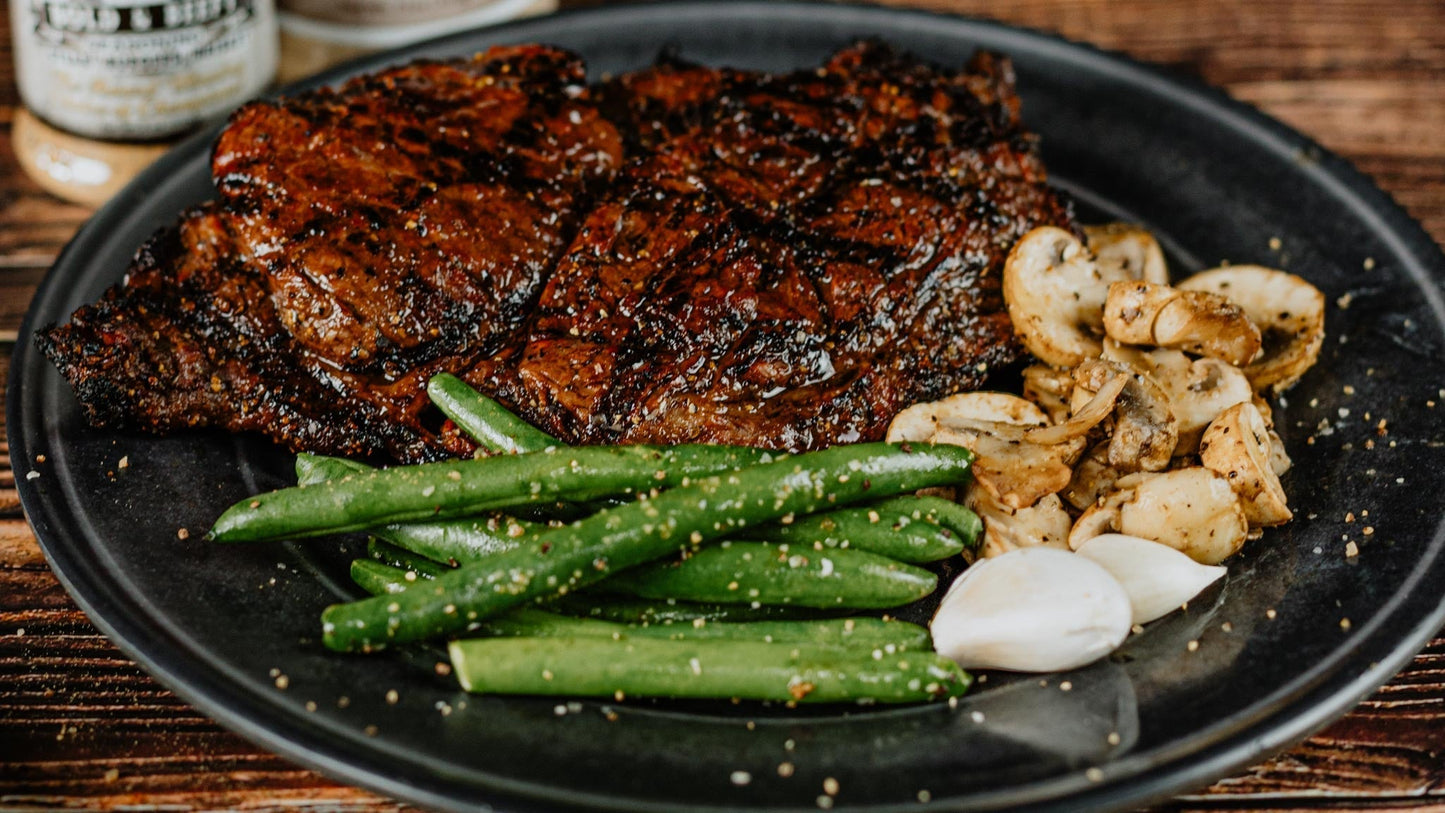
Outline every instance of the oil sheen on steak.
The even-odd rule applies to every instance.
[[[94,423],[162,428],[201,424],[262,431],[295,449],[420,459],[468,450],[425,407],[424,381],[438,370],[454,371],[569,443],[716,441],[799,450],[880,437],[894,413],[911,403],[978,386],[991,370],[1020,356],[1000,296],[999,271],[1011,243],[1036,224],[1072,225],[1068,209],[1047,187],[1033,137],[1023,128],[1007,61],[981,54],[963,71],[941,70],[867,42],[842,50],[817,70],[772,75],[665,62],[588,90],[574,56],[539,47],[497,50],[467,62],[418,64],[353,81],[338,91],[243,108],[217,144],[214,167],[221,199],[152,241],[125,283],[38,340],[71,381]],[[167,274],[195,280],[190,289],[165,286]]]

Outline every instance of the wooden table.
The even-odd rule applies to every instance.
[[[1437,240],[1445,240],[1445,2],[1438,0],[1030,0],[914,0],[908,4],[988,17],[1056,32],[1200,76],[1305,132],[1353,161],[1402,203]],[[255,747],[188,707],[131,662],[89,623],[51,574],[21,514],[7,457],[0,475],[0,807],[69,807],[185,810],[323,805],[329,810],[380,811],[402,807],[372,793],[340,785]],[[1283,755],[1181,798],[1173,806],[1185,809],[1315,810],[1357,808],[1445,809],[1445,638],[1437,638],[1406,670],[1339,722]],[[5,366],[29,297],[58,251],[90,213],[42,194],[15,166],[8,137],[17,100],[7,27],[0,38],[0,223],[0,373]]]

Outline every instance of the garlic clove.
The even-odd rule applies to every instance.
[[[1133,536],[1112,533],[1091,537],[1079,547],[1076,554],[1102,566],[1122,585],[1132,606],[1132,622],[1136,624],[1148,623],[1174,611],[1226,574],[1226,567],[1200,564],[1182,552],[1164,544]]]
[[[988,668],[1028,672],[1060,671],[1086,665],[1112,652],[1130,631],[1132,612],[1127,592],[1107,570],[1088,559],[1063,550],[1036,547],[1017,550],[975,563],[950,586],[930,626],[936,650],[965,668]]]

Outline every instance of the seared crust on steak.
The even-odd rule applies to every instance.
[[[939,71],[874,44],[845,49],[818,70],[772,75],[666,64],[622,78],[606,97],[627,102],[623,129],[645,151],[594,206],[542,293],[527,343],[501,379],[490,363],[471,378],[484,389],[499,390],[528,418],[560,436],[587,442],[741,442],[800,450],[880,437],[894,414],[909,404],[980,385],[990,369],[1019,357],[1000,295],[1000,269],[1011,245],[1034,225],[1070,223],[1067,210],[1046,186],[1032,136],[1022,126],[1007,62],[983,54],[963,73]]]
[[[79,309],[66,326],[36,334],[39,345],[71,382],[89,420],[96,425],[168,431],[193,426],[219,426],[234,431],[254,431],[284,439],[295,448],[361,456],[385,453],[401,458],[422,458],[434,444],[420,434],[403,409],[393,409],[377,391],[356,386],[369,382],[330,380],[282,327],[260,272],[243,261],[228,227],[231,220],[208,205],[186,214],[177,229],[161,231],[138,252],[125,285],[110,288],[99,302]]]
[[[399,375],[415,365],[461,351],[494,349],[524,315],[572,232],[579,197],[591,186],[606,182],[621,164],[621,139],[612,124],[600,118],[584,89],[585,71],[578,57],[559,50],[530,46],[492,50],[480,58],[456,62],[420,62],[350,81],[338,92],[320,91],[278,103],[254,103],[239,110],[216,144],[212,169],[239,242],[250,257],[265,267],[281,321],[300,343],[343,369]]]
[[[591,104],[579,59],[555,48],[495,48],[470,60],[414,63],[277,103],[256,102],[237,111],[215,147],[212,165],[221,199],[153,238],[137,255],[126,280],[64,325],[40,331],[36,342],[70,380],[91,423],[167,431],[184,425],[260,431],[295,450],[416,460],[469,451],[467,443],[437,435],[423,387],[434,373],[465,366],[511,339],[575,228],[577,205],[589,186],[605,183],[621,164],[619,133]]]
[[[990,370],[1020,357],[1001,299],[999,276],[1008,247],[1034,225],[1073,225],[1067,206],[1047,188],[1033,137],[1022,125],[1007,60],[984,54],[962,71],[942,70],[869,42],[843,49],[819,69],[776,75],[665,62],[588,89],[577,57],[540,46],[496,49],[471,60],[409,65],[281,102],[252,104],[238,112],[216,146],[213,166],[221,196],[142,248],[126,282],[36,339],[71,382],[93,423],[164,430],[200,424],[259,431],[295,449],[413,461],[470,450],[427,406],[424,381],[439,370],[454,371],[569,443],[714,441],[799,450],[880,437],[894,413],[913,402],[979,386]]]

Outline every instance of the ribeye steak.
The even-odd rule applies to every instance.
[[[1023,127],[1008,61],[981,53],[963,71],[943,70],[871,42],[842,49],[818,69],[774,74],[694,66],[671,59],[589,88],[578,57],[539,45],[493,50],[468,61],[416,63],[276,103],[255,103],[239,110],[217,143],[213,165],[219,196],[143,247],[124,283],[36,339],[71,382],[93,423],[164,430],[194,424],[262,432],[291,448],[413,461],[469,451],[468,443],[428,410],[423,384],[436,371],[453,371],[569,443],[716,441],[797,450],[880,437],[894,413],[912,403],[971,388],[1020,355],[1001,301],[999,275],[1008,247],[1034,225],[1072,225],[1069,207],[1047,186],[1033,136]]]

